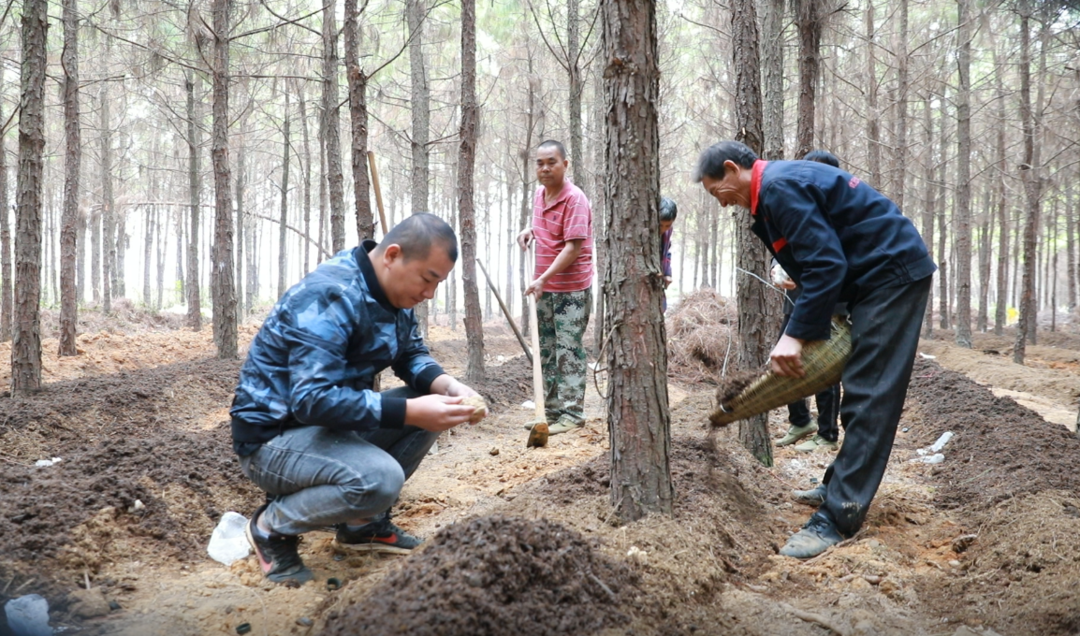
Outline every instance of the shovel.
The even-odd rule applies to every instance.
[[[528,295],[530,333],[531,337],[532,353],[534,402],[535,406],[534,422],[530,430],[527,442],[527,447],[546,447],[549,435],[549,428],[546,420],[541,361],[538,331],[538,321],[536,303],[536,294]],[[535,281],[535,261],[533,249],[531,245],[528,252],[528,260],[533,263],[531,279]]]

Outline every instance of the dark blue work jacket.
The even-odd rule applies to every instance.
[[[778,262],[802,289],[785,332],[789,336],[806,340],[829,339],[830,319],[835,303],[858,301],[862,295],[872,290],[911,283],[932,275],[936,268],[918,231],[893,202],[853,175],[822,163],[807,161],[759,161],[754,165],[751,192],[752,231],[763,240]]]

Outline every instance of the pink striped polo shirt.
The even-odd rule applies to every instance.
[[[569,240],[583,239],[582,249],[575,262],[551,278],[543,287],[543,292],[575,292],[591,288],[593,269],[593,242],[591,220],[591,206],[585,194],[567,178],[558,197],[551,205],[545,205],[545,186],[538,187],[534,197],[533,233],[536,246],[536,277],[546,271]]]

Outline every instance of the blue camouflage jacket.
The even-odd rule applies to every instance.
[[[234,448],[242,457],[256,451],[258,446],[290,428],[313,425],[342,430],[362,431],[378,428],[400,428],[404,426],[405,398],[386,398],[371,389],[375,376],[387,367],[418,392],[428,394],[432,381],[445,372],[431,356],[419,335],[413,311],[394,308],[385,297],[367,253],[375,247],[375,241],[366,241],[359,247],[341,252],[324,262],[294,286],[278,301],[253,341],[243,367],[231,410]]]

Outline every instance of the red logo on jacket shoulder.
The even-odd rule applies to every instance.
[[[849,182],[849,187],[854,188],[858,186],[861,180],[857,177],[853,176]]]

